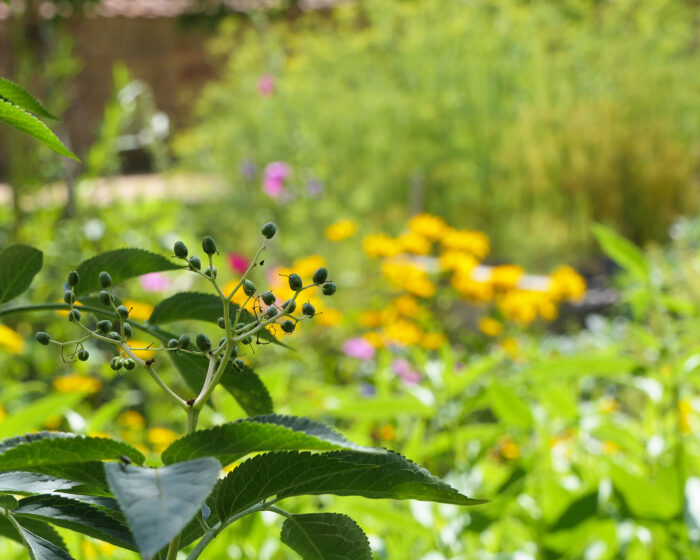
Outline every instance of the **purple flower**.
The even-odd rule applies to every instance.
[[[310,179],[307,184],[308,191],[310,195],[315,197],[321,195],[324,187],[322,182],[317,179]]]
[[[362,383],[360,387],[360,394],[365,397],[371,397],[375,395],[376,391],[375,387],[372,385],[368,383]]]
[[[360,337],[349,339],[343,344],[343,351],[347,356],[365,361],[373,358],[375,353],[375,349],[368,341]]]
[[[284,194],[284,182],[290,174],[290,168],[286,163],[277,161],[267,165],[264,172],[263,189],[271,198],[278,198]]]
[[[142,286],[146,291],[155,292],[159,292],[166,291],[170,286],[170,281],[164,274],[157,272],[153,272],[140,276],[140,282]]]
[[[257,84],[257,88],[258,94],[262,97],[268,97],[274,93],[275,87],[275,81],[274,77],[270,74],[263,74],[258,80]]]
[[[395,373],[402,378],[404,382],[410,385],[416,384],[421,380],[421,375],[413,369],[410,363],[405,358],[396,358],[392,363],[392,368]]]
[[[257,167],[253,161],[249,159],[245,159],[242,163],[240,167],[240,172],[245,178],[249,179],[253,179],[257,172]]]
[[[232,269],[236,272],[240,274],[244,274],[250,265],[250,260],[243,255],[236,253],[228,253],[229,263]]]

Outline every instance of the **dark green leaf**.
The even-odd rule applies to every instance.
[[[644,281],[648,280],[650,272],[648,263],[641,249],[631,242],[611,229],[599,224],[592,225],[593,232],[603,251],[619,265],[630,273],[638,280]]]
[[[66,528],[115,545],[124,548],[135,550],[135,544],[127,527],[115,517],[99,508],[84,502],[62,496],[52,495],[40,495],[22,499],[18,508],[13,511],[13,515],[19,519],[28,518],[49,522],[54,525]]]
[[[58,118],[47,110],[37,99],[24,89],[15,83],[7,79],[0,77],[0,97],[24,109],[29,112],[40,116],[46,118],[58,120]]]
[[[41,142],[59,154],[75,160],[80,161],[75,154],[68,150],[58,138],[45,124],[30,113],[0,96],[0,121],[5,123],[28,135]]]
[[[164,451],[162,458],[165,464],[170,464],[202,457],[214,456],[225,466],[252,452],[291,450],[365,449],[349,441],[333,429],[318,422],[305,418],[277,415],[264,415],[221,425],[205,430],[200,430],[176,440]]]
[[[0,472],[0,493],[3,492],[22,495],[50,493],[58,490],[74,488],[80,484],[71,480],[59,478],[41,473],[14,471],[8,472]]]
[[[598,510],[598,492],[594,491],[586,494],[578,498],[572,502],[557,520],[550,528],[551,532],[570,529],[596,515]]]
[[[285,520],[281,534],[281,541],[299,554],[303,560],[372,560],[372,555],[368,540],[361,528],[348,516],[335,513],[319,513],[317,514],[293,515]]]
[[[26,529],[22,528],[21,533],[23,539],[30,556],[31,560],[74,560],[66,550],[57,546],[50,542],[38,536]]]
[[[80,275],[80,282],[76,289],[76,293],[87,294],[101,289],[98,277],[101,271],[107,271],[111,276],[114,284],[145,274],[154,272],[181,269],[181,265],[173,262],[162,256],[142,249],[132,248],[124,248],[103,253],[83,262],[78,266],[77,270]]]
[[[113,463],[104,464],[109,484],[124,514],[141,554],[148,559],[174,538],[190,521],[196,515],[217,481],[221,467],[218,461],[211,457],[196,460],[156,469],[149,469]]]
[[[30,246],[24,245],[12,245],[0,251],[0,305],[16,297],[28,289],[34,277],[42,267],[43,256],[42,252]]]
[[[57,533],[53,527],[43,522],[37,521],[30,519],[23,519],[21,525],[28,530],[60,548],[65,548],[65,544],[61,536]],[[0,537],[8,538],[24,545],[24,541],[14,525],[4,516],[0,514]]]
[[[41,465],[27,468],[34,472],[41,473],[82,483],[79,488],[81,493],[99,496],[108,495],[108,486],[104,472],[103,463],[100,461],[86,461],[88,462],[53,464]]]

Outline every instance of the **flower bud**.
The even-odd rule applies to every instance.
[[[292,333],[295,329],[296,325],[295,324],[292,320],[284,320],[280,325],[283,331],[288,334]]]
[[[74,309],[69,312],[69,313],[68,317],[69,321],[75,322],[79,322],[81,317],[81,313],[78,309]]]
[[[129,310],[123,305],[121,305],[117,307],[116,311],[119,317],[123,318],[127,318],[129,314]]]
[[[262,227],[261,232],[264,237],[268,239],[271,239],[275,235],[277,230],[277,226],[272,222],[268,222]]]
[[[293,313],[296,309],[296,302],[290,299],[286,301],[282,304],[282,308],[286,310],[286,313]]]
[[[189,263],[192,270],[201,270],[201,260],[196,256],[191,256],[188,260]]]
[[[200,350],[205,352],[211,350],[211,342],[209,338],[203,333],[199,333],[196,337],[195,342],[197,347]]]
[[[328,268],[322,267],[315,271],[313,278],[313,282],[316,284],[323,284],[327,280],[328,274]]]
[[[112,327],[112,322],[108,320],[101,320],[97,322],[96,326],[96,330],[102,333],[102,334],[106,334],[109,333]]]
[[[262,301],[267,305],[271,305],[276,302],[276,298],[274,295],[271,291],[270,291],[263,293],[261,296]]]
[[[323,295],[329,296],[333,295],[336,291],[337,287],[333,282],[329,281],[325,282],[322,286],[322,291]]]
[[[110,275],[110,274],[105,271],[101,271],[99,275],[99,282],[102,288],[109,288],[112,284],[112,279]]]
[[[314,307],[311,303],[307,302],[302,305],[302,310],[303,314],[309,317],[313,317],[314,316],[316,311]]]
[[[35,334],[35,338],[40,344],[44,345],[48,345],[50,341],[50,336],[47,332],[40,331]]]
[[[68,285],[71,287],[76,287],[79,283],[80,278],[79,277],[79,273],[76,271],[71,271],[68,276]]]
[[[214,255],[217,251],[216,245],[214,239],[210,236],[205,236],[202,241],[202,248],[204,252],[208,255]]]
[[[89,353],[87,350],[83,349],[78,352],[77,356],[80,361],[87,361],[89,357]]]
[[[106,291],[104,290],[99,293],[98,298],[100,302],[101,303],[106,306],[110,306],[112,300],[110,294]]]
[[[250,280],[246,279],[243,284],[243,290],[246,296],[252,296],[255,292],[256,291],[256,287],[254,283]]]
[[[179,258],[184,259],[188,256],[188,250],[186,245],[181,241],[176,241],[173,248],[175,256]]]
[[[167,343],[167,347],[173,349],[178,347],[178,340],[174,338],[171,338]]]
[[[64,299],[65,303],[69,304],[73,304],[75,301],[75,295],[72,290],[68,290],[64,292]]]
[[[302,289],[303,283],[301,278],[297,273],[293,273],[288,276],[289,284],[289,288],[296,292]]]
[[[186,334],[184,334],[179,337],[178,342],[178,346],[182,349],[187,349],[190,345],[190,337]]]

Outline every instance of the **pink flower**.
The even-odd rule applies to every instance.
[[[266,194],[273,198],[280,198],[284,193],[284,182],[288,177],[290,173],[290,168],[285,162],[272,162],[266,166],[264,173],[263,184],[263,189]]]
[[[146,291],[155,292],[159,292],[166,291],[170,286],[170,281],[164,274],[157,272],[153,272],[140,276],[140,282],[142,286]]]
[[[232,269],[236,272],[240,274],[244,274],[250,265],[250,260],[244,256],[240,254],[236,253],[228,253],[229,263]]]
[[[263,74],[258,80],[257,84],[257,88],[258,94],[262,97],[268,97],[274,93],[275,87],[275,81],[274,77],[270,74]]]
[[[372,359],[375,353],[375,349],[368,341],[363,338],[353,338],[346,341],[343,346],[343,351],[347,356],[366,361]]]
[[[410,363],[405,358],[397,358],[392,363],[392,368],[396,374],[400,376],[406,384],[412,385],[416,384],[421,380],[421,375],[413,369]]]

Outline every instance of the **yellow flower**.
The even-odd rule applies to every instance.
[[[409,226],[412,231],[432,241],[437,241],[448,228],[447,223],[441,218],[427,213],[423,213],[412,217],[409,221]]]
[[[153,306],[147,303],[134,301],[135,300],[125,299],[122,303],[128,310],[130,308],[129,317],[136,320],[148,320],[153,312]]]
[[[419,303],[415,298],[409,295],[403,295],[393,300],[391,305],[397,312],[401,316],[409,318],[415,317],[419,311]]]
[[[425,333],[419,343],[421,347],[427,350],[437,350],[445,344],[446,340],[444,334],[440,333]]]
[[[148,429],[146,433],[146,440],[153,445],[155,452],[161,452],[166,448],[178,437],[176,433],[169,429],[160,427]]]
[[[378,233],[366,236],[363,241],[363,249],[366,255],[371,258],[388,257],[394,257],[400,254],[402,250],[401,247],[397,241],[391,237],[383,233]]]
[[[143,360],[149,360],[155,356],[155,351],[148,348],[154,346],[154,342],[148,342],[136,339],[128,340],[128,346],[136,356]]]
[[[122,413],[119,417],[119,422],[124,426],[128,428],[135,429],[140,429],[145,427],[146,421],[144,417],[138,412],[134,410],[129,410]]]
[[[392,285],[418,297],[427,298],[433,296],[436,291],[436,285],[429,279],[426,271],[408,259],[404,258],[389,261],[385,261],[382,265],[382,274]]]
[[[366,340],[373,346],[376,348],[382,348],[385,344],[385,337],[382,333],[378,332],[369,332],[364,334],[362,338]]]
[[[483,232],[464,230],[459,230],[451,228],[447,228],[440,241],[443,247],[447,249],[462,251],[470,253],[480,260],[488,255],[490,248],[489,239]]]
[[[326,238],[333,242],[337,242],[342,241],[354,235],[358,228],[356,221],[344,219],[345,220],[340,220],[331,225],[326,228],[325,233]]]
[[[391,323],[384,328],[384,334],[387,340],[402,346],[411,346],[417,344],[421,338],[423,334],[419,327],[414,323],[404,320],[398,320]]]
[[[430,253],[432,246],[430,241],[415,232],[409,232],[399,235],[396,240],[403,251],[403,252],[421,255],[426,255]]]
[[[12,329],[4,325],[0,325],[0,346],[7,348],[12,354],[21,354],[24,350],[26,346],[26,342],[22,336]]]
[[[513,290],[502,297],[498,303],[498,307],[505,317],[521,325],[528,325],[534,321],[538,315],[538,307],[537,296],[534,292],[518,290]]]
[[[477,302],[488,302],[492,300],[494,295],[492,286],[487,282],[473,279],[471,272],[458,271],[453,274],[450,281],[453,288],[464,298],[470,301]]]
[[[517,339],[511,338],[504,338],[500,343],[500,347],[509,354],[512,359],[515,359],[519,357],[519,343]]]
[[[500,266],[496,266],[491,269],[491,273],[489,281],[496,290],[505,291],[515,289],[524,274],[523,268],[517,265],[502,265]]]
[[[521,455],[521,451],[520,446],[516,443],[509,437],[505,436],[499,440],[499,448],[500,454],[504,459],[513,460],[518,459]]]
[[[379,434],[381,439],[385,440],[390,441],[394,440],[396,433],[394,426],[390,424],[384,424],[380,429]]]
[[[573,301],[577,301],[583,298],[586,292],[586,283],[582,276],[577,273],[571,266],[561,266],[554,271],[550,276],[550,291],[556,299],[563,299]]]
[[[314,320],[320,324],[324,326],[328,326],[330,327],[338,325],[342,322],[342,313],[336,309],[332,309],[328,308],[316,314]]]
[[[481,332],[486,335],[492,337],[496,337],[501,333],[503,329],[503,325],[498,321],[492,318],[488,317],[481,317],[478,322],[478,327]]]
[[[326,261],[321,255],[310,255],[309,256],[301,258],[295,261],[292,266],[293,271],[305,279],[311,280],[311,278],[317,269],[326,266]]]
[[[83,392],[90,393],[95,393],[99,391],[102,385],[100,380],[95,378],[72,373],[55,379],[53,382],[53,386],[56,391],[63,393]]]
[[[449,250],[443,252],[439,257],[440,268],[444,271],[458,271],[465,274],[469,274],[477,266],[478,262],[476,258],[472,254],[457,250]]]
[[[359,324],[364,327],[369,328],[375,328],[380,326],[384,323],[385,315],[383,311],[373,310],[368,310],[362,312],[359,317]]]

